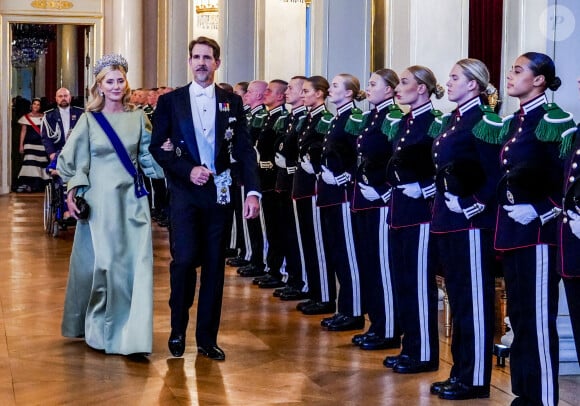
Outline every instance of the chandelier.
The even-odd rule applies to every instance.
[[[40,56],[46,54],[49,42],[55,38],[56,34],[56,25],[30,24],[20,24],[12,24],[12,59],[11,57],[12,66],[22,68],[32,66]]]

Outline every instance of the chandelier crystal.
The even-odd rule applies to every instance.
[[[11,57],[12,66],[21,68],[33,65],[40,56],[46,54],[48,47],[48,43],[56,37],[56,25],[34,24],[12,24],[12,59]]]

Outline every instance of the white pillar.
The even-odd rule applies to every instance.
[[[114,0],[114,8],[110,7],[111,12],[107,16],[106,30],[111,33],[106,40],[110,38],[110,42],[105,44],[105,53],[120,53],[125,57],[129,64],[128,80],[131,88],[143,87],[143,5],[141,0]]]
[[[78,70],[77,33],[77,29],[75,25],[57,25],[58,34],[57,55],[58,55],[57,64],[57,78],[58,88],[65,87],[70,91],[71,95],[75,96],[79,94],[78,89]],[[47,95],[50,99],[53,95]]]
[[[158,70],[157,81],[157,85],[162,86],[182,86],[188,83],[188,46],[191,35],[189,32],[189,13],[194,12],[193,1],[190,2],[182,1],[159,0],[158,7],[159,20],[158,21],[158,47],[157,64]]]

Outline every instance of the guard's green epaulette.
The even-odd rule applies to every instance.
[[[317,125],[315,130],[320,134],[327,134],[330,128],[331,124],[334,119],[334,115],[330,112],[326,111],[322,113],[322,116]]]
[[[384,120],[381,126],[381,132],[388,137],[390,137],[392,125],[400,121],[404,114],[400,107],[400,106],[393,104],[388,106],[389,111]]]
[[[276,121],[272,129],[276,132],[281,132],[285,130],[287,126],[287,118],[288,118],[290,114],[287,110],[283,110],[283,111]]]
[[[365,125],[368,114],[365,114],[358,108],[355,107],[351,109],[351,113],[345,127],[345,131],[350,134],[354,135],[358,135],[363,129]]]
[[[259,111],[253,116],[251,123],[251,127],[256,128],[262,128],[268,115],[268,111],[265,109],[263,109]]]
[[[305,114],[298,117],[298,121],[295,126],[295,131],[298,132],[300,131],[304,123],[307,116],[306,114]]]
[[[495,113],[492,107],[483,104],[479,106],[483,113],[482,119],[475,125],[472,131],[475,137],[484,142],[489,144],[493,144],[497,145],[502,143],[503,138],[501,134],[503,126],[503,120],[499,115]]]
[[[502,143],[506,141],[506,139],[509,134],[510,127],[513,117],[514,119],[514,114],[510,114],[512,115],[507,116],[502,119],[502,128],[501,128],[499,136],[502,141]]]
[[[441,131],[443,122],[442,120],[443,114],[440,110],[434,109],[433,108],[430,112],[434,117],[434,119],[430,126],[428,130],[428,135],[432,138],[434,138],[438,136],[438,135]]]
[[[555,103],[547,103],[542,106],[546,112],[535,130],[535,135],[540,141],[547,142],[557,142],[561,143],[560,148],[560,156],[564,158],[571,147],[570,137],[562,138],[562,134],[567,130],[575,126],[572,114],[564,111]]]
[[[568,156],[575,142],[578,132],[578,127],[574,127],[565,131],[561,134],[562,140],[560,151],[560,157],[564,157]]]

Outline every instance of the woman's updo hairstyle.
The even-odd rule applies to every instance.
[[[430,69],[424,66],[414,65],[407,68],[407,69],[414,77],[418,84],[422,84],[426,86],[429,96],[434,95],[437,99],[441,99],[445,92],[443,87],[438,83],[434,74]]]
[[[328,96],[329,92],[329,88],[330,86],[328,82],[324,77],[320,76],[312,76],[306,79],[312,86],[315,91],[320,91],[323,93],[323,97],[325,100]]]
[[[480,60],[473,58],[466,58],[460,60],[456,63],[462,70],[468,80],[475,80],[478,85],[481,95],[486,103],[491,99],[497,99],[498,91],[490,82],[490,74],[486,65]]]
[[[352,91],[353,96],[353,100],[360,101],[364,100],[366,97],[366,93],[361,89],[360,85],[360,81],[354,76],[350,74],[346,73],[342,73],[337,75],[337,76],[341,77],[344,81],[344,86],[346,90]]]
[[[549,90],[556,91],[561,85],[561,80],[555,73],[555,65],[552,59],[546,54],[535,52],[528,52],[521,55],[529,60],[529,67],[535,76],[544,75],[546,86]]]
[[[400,81],[398,76],[395,71],[392,70],[387,68],[383,68],[376,71],[374,73],[382,78],[388,87],[389,87],[394,91],[395,87],[396,88]]]

